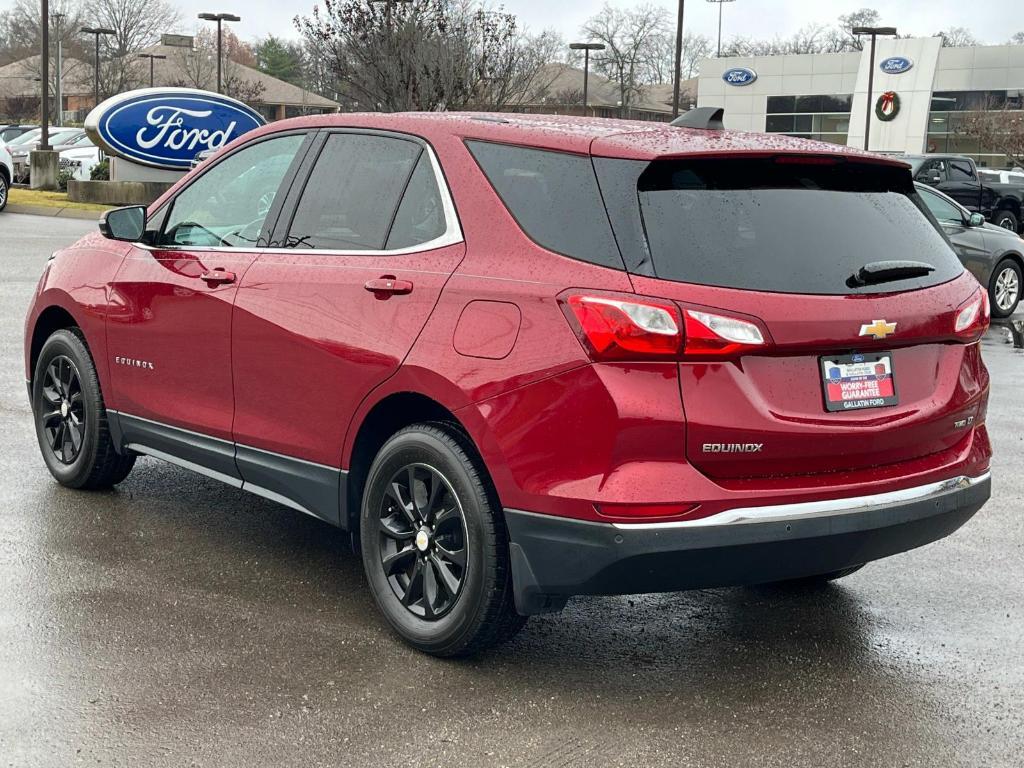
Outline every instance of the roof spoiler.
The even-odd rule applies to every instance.
[[[671,122],[670,126],[707,130],[724,130],[724,108],[716,107],[698,107],[688,111]]]

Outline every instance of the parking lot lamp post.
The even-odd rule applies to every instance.
[[[596,51],[605,50],[606,46],[600,43],[571,43],[569,46],[571,50],[583,50],[585,58],[583,89],[583,115],[587,117],[588,107],[588,92],[589,70],[589,63],[590,51]]]
[[[49,5],[48,0],[41,0],[41,131],[39,149],[43,151],[49,150],[49,82]]]
[[[718,14],[718,26],[717,49],[716,57],[721,58],[722,25],[722,4],[729,2],[733,2],[736,0],[707,0],[707,2],[718,4],[719,9]]]
[[[94,80],[94,107],[99,105],[100,97],[99,82],[100,74],[100,35],[112,35],[116,34],[115,30],[107,28],[97,27],[83,27],[80,31],[86,34],[90,34],[94,35],[95,41]]]
[[[55,62],[56,71],[55,73],[56,109],[55,122],[57,126],[63,125],[63,69],[62,24],[66,14],[58,12],[52,15],[53,22],[57,39],[57,54]]]
[[[677,16],[675,47],[673,94],[673,102],[672,115],[673,119],[679,116],[681,79],[682,55],[683,31],[684,9],[684,0],[679,0]]]
[[[869,35],[871,40],[870,45],[869,70],[865,125],[864,150],[868,151],[869,147],[871,116],[873,108],[873,84],[876,44],[876,36],[897,36],[897,31],[895,27],[853,27],[852,32],[855,36]]]
[[[138,58],[143,59],[148,59],[150,71],[149,84],[151,88],[154,87],[154,60],[166,60],[168,56],[147,53],[138,54]]]
[[[242,17],[228,13],[199,13],[198,18],[202,20],[215,21],[217,24],[217,92],[222,94],[222,22],[240,22]]]

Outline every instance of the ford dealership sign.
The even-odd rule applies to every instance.
[[[737,67],[728,70],[723,73],[723,79],[727,84],[735,86],[745,86],[751,84],[757,79],[757,75],[755,71],[746,67]]]
[[[881,71],[887,74],[901,74],[910,70],[913,66],[913,62],[908,58],[898,56],[894,56],[882,60],[879,65]]]
[[[85,127],[92,140],[111,154],[148,166],[172,170],[187,170],[196,154],[205,150],[216,150],[243,134],[265,124],[265,120],[256,112],[237,100],[206,91],[183,88],[152,88],[132,91],[117,95],[103,102],[87,116]]]

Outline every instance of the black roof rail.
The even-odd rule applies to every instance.
[[[670,126],[707,130],[724,130],[724,108],[718,107],[698,107],[688,111],[671,122]]]

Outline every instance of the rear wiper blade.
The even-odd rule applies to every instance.
[[[852,288],[926,276],[935,270],[934,266],[926,263],[914,261],[880,261],[867,264],[861,267],[856,274],[850,276],[847,280],[847,285]]]

